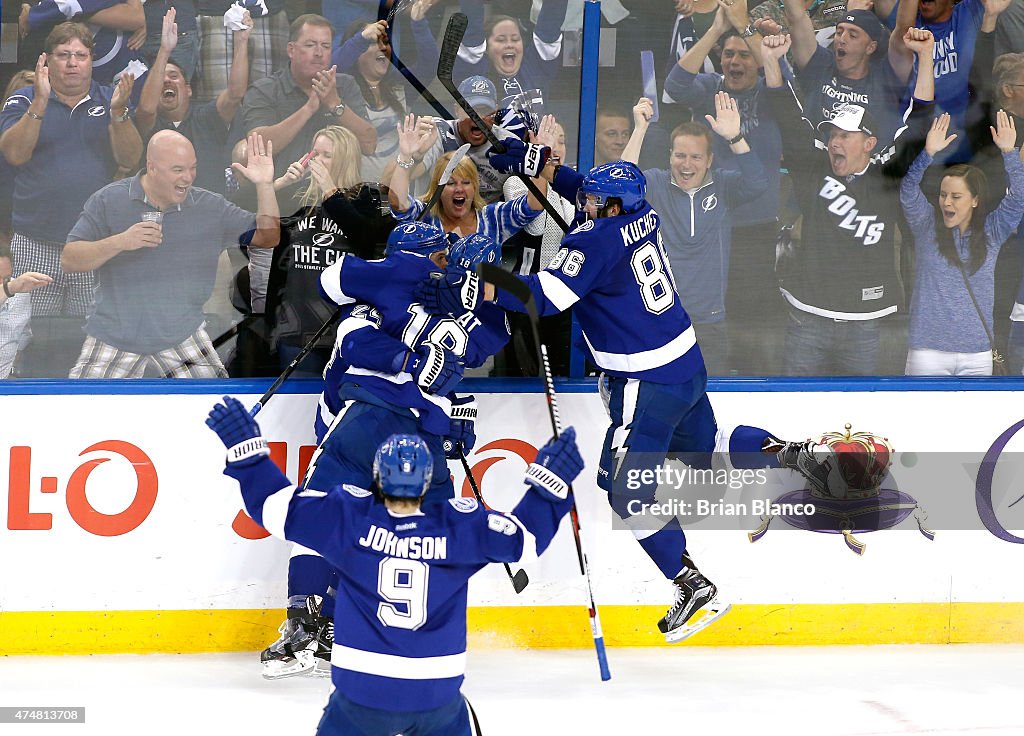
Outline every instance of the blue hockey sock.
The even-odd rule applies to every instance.
[[[686,543],[685,534],[680,526],[677,518],[673,517],[663,528],[644,538],[638,538],[638,542],[647,554],[658,567],[667,579],[672,580],[680,573],[684,564],[683,559],[686,549]]]
[[[303,605],[306,596],[311,595],[325,596],[327,590],[331,585],[336,574],[329,562],[317,555],[297,555],[290,558],[288,569],[288,588],[289,606],[294,601],[299,600],[299,605]]]
[[[331,578],[321,608],[320,615],[326,617],[333,619],[335,610],[336,598],[336,590],[338,583],[338,571],[332,567],[331,572]]]
[[[729,461],[734,468],[741,469],[776,468],[780,467],[776,454],[762,452],[766,440],[775,438],[764,429],[743,425],[737,425],[732,431],[729,437]]]

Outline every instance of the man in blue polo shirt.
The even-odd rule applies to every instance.
[[[270,249],[280,241],[279,210],[273,186],[272,146],[256,134],[248,138],[248,166],[234,165],[235,170],[254,184],[258,202],[256,216],[236,206],[217,194],[193,187],[197,163],[193,146],[181,133],[160,130],[148,144],[146,170],[135,177],[110,184],[90,197],[66,244],[61,265],[69,272],[97,271],[96,308],[87,321],[87,338],[70,378],[142,377],[148,363],[155,362],[163,377],[228,377],[204,327],[202,307],[213,291],[219,252],[233,243]]]
[[[32,316],[67,315],[86,316],[92,304],[93,277],[86,273],[69,277],[60,270],[61,248],[86,199],[110,181],[117,167],[135,167],[142,151],[142,141],[128,114],[128,102],[133,80],[126,74],[117,87],[102,87],[92,81],[92,36],[85,24],[61,23],[47,37],[46,50],[37,61],[34,87],[16,90],[6,102],[0,115],[0,150],[9,164],[16,167],[12,217],[12,247],[15,275],[31,270],[51,275],[53,283],[32,293]]]
[[[31,293],[32,325],[35,342],[25,353],[22,366],[24,376],[65,376],[81,339],[81,323],[93,304],[93,276],[88,273],[69,275],[60,270],[61,249],[87,197],[112,180],[117,168],[134,169],[142,152],[142,141],[127,111],[134,79],[124,74],[116,87],[101,86],[93,78],[94,41],[88,27],[79,23],[61,23],[46,38],[46,51],[37,59],[34,86],[18,89],[7,99],[0,115],[0,148],[6,161],[16,168],[12,208],[12,248],[15,276],[28,271],[47,273],[53,282]]]

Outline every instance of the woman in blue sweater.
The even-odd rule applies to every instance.
[[[911,307],[906,375],[992,375],[991,338],[996,256],[1024,213],[1024,162],[1015,146],[1016,134],[1013,122],[1003,110],[998,112],[995,128],[991,128],[992,140],[1001,152],[1009,183],[1008,193],[991,213],[983,216],[986,191],[986,178],[979,168],[961,163],[944,171],[937,204],[941,221],[921,190],[920,183],[934,156],[953,142],[957,135],[947,136],[950,115],[944,114],[934,120],[924,148],[901,183],[900,199],[916,245],[916,277]]]

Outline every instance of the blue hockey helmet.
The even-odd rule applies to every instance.
[[[433,462],[431,452],[425,441],[416,435],[406,434],[393,434],[378,449],[375,455],[373,465],[373,476],[383,495],[400,498],[419,498],[424,495],[432,480]]]
[[[478,233],[473,233],[456,241],[450,248],[448,270],[457,273],[473,272],[480,263],[496,264],[500,259],[501,250],[500,245],[490,238]]]
[[[428,256],[438,251],[442,251],[448,249],[448,241],[445,234],[439,227],[422,222],[414,221],[397,225],[389,235],[386,245],[385,254],[389,256],[399,251],[414,253]]]
[[[597,205],[599,209],[606,207],[608,198],[618,198],[621,202],[622,211],[627,214],[638,211],[645,201],[646,189],[646,180],[639,167],[630,162],[618,161],[596,166],[584,179],[577,195],[577,205],[580,210],[585,208],[589,195],[597,197]]]

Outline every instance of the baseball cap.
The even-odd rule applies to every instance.
[[[862,106],[848,103],[836,108],[834,116],[830,119],[821,121],[817,127],[819,131],[829,125],[848,132],[862,132],[869,136],[877,136],[877,126],[871,114]]]
[[[839,19],[837,23],[846,23],[854,25],[866,32],[870,38],[876,42],[880,42],[884,34],[885,30],[881,22],[873,12],[868,10],[858,9],[847,12],[844,16]]]
[[[459,91],[469,105],[476,109],[484,109],[489,113],[494,111],[497,107],[497,91],[493,82],[484,76],[476,75],[463,80],[458,86]]]

